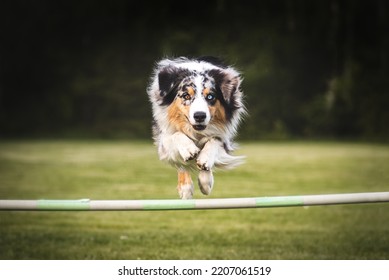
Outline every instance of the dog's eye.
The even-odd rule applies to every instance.
[[[206,98],[207,101],[214,101],[216,97],[214,96],[216,95],[214,95],[210,93],[210,94],[207,95]]]
[[[191,99],[191,95],[187,93],[184,93],[181,97],[185,100],[190,100]]]

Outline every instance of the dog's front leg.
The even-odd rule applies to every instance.
[[[194,143],[191,139],[184,134],[180,132],[177,132],[173,135],[174,137],[173,141],[176,146],[181,157],[184,161],[188,161],[193,159],[196,158],[200,151],[200,150]]]
[[[191,139],[181,132],[177,132],[168,136],[162,137],[160,142],[159,149],[160,160],[166,160],[174,165],[178,162],[186,162],[192,159],[196,158],[200,150],[194,143]]]
[[[211,171],[214,166],[223,169],[230,169],[235,167],[243,163],[244,157],[242,156],[233,156],[229,154],[224,145],[220,140],[212,138],[206,143],[197,158],[197,165],[201,171]]]
[[[214,167],[218,154],[223,147],[223,144],[218,140],[212,138],[205,144],[199,155],[197,159],[197,166],[201,169],[198,176],[198,184],[200,189],[203,194],[208,195],[211,193],[214,183],[214,179],[212,169]]]
[[[191,177],[190,172],[183,168],[179,168],[178,171],[178,183],[177,188],[179,195],[181,199],[191,199],[193,196],[194,189],[193,184]]]
[[[212,138],[211,138],[204,146],[197,158],[197,166],[198,166],[200,170],[206,171],[210,171],[214,167],[217,156],[223,148],[223,146],[222,142],[216,139]]]

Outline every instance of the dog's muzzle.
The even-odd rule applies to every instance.
[[[204,122],[207,116],[205,112],[199,111],[194,113],[193,117],[196,123],[192,125],[195,130],[203,130],[206,128],[206,124],[205,126]]]

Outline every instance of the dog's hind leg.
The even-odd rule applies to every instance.
[[[211,170],[207,171],[206,170],[202,170],[199,172],[198,179],[198,184],[201,191],[204,195],[208,195],[211,193],[213,186],[214,181],[213,174]]]
[[[178,183],[177,188],[179,195],[181,199],[191,199],[193,196],[194,189],[193,184],[193,182],[191,178],[190,172],[183,168],[179,168],[178,171]]]

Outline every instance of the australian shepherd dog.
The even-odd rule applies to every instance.
[[[230,169],[242,163],[243,157],[231,155],[235,147],[232,139],[236,134],[238,126],[245,112],[240,85],[242,80],[239,72],[233,68],[225,65],[215,57],[204,57],[196,59],[191,59],[182,57],[175,59],[164,59],[157,63],[148,88],[148,95],[152,104],[153,118],[153,137],[158,149],[159,158],[177,168],[178,174],[178,184],[177,188],[179,195],[182,199],[189,199],[193,197],[194,190],[190,172],[198,170],[198,184],[202,194],[209,195],[214,185],[213,168]]]

